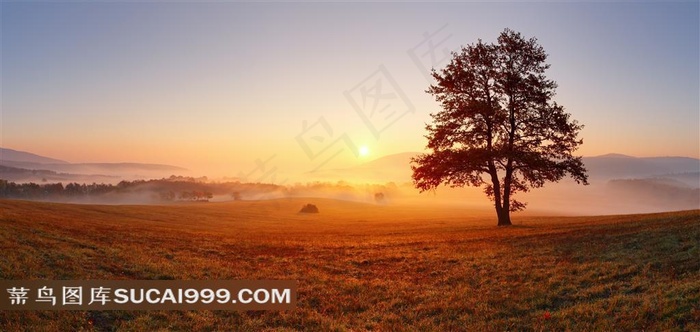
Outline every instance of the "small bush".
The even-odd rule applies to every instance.
[[[384,203],[385,199],[385,195],[384,194],[380,192],[381,193],[376,193],[374,194],[374,198],[376,203]]]
[[[302,207],[302,209],[298,212],[303,213],[319,213],[319,209],[313,204],[307,204]]]

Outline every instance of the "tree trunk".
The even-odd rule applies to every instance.
[[[497,209],[498,221],[498,226],[511,226],[512,224],[511,220],[510,219],[510,211],[505,209]]]
[[[498,218],[498,226],[508,226],[512,225],[510,218],[509,204],[507,204],[509,199],[508,191],[504,197],[501,196],[500,183],[498,179],[495,167],[492,163],[490,164],[491,172],[492,183],[494,190],[494,203],[496,211]]]

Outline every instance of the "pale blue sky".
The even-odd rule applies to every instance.
[[[429,85],[421,67],[430,64],[427,57],[416,63],[408,53],[415,48],[418,55],[426,34],[438,32],[431,41],[446,40],[437,48],[454,50],[479,38],[492,42],[505,27],[536,37],[550,55],[548,76],[560,83],[556,100],[584,125],[582,155],[594,155],[614,152],[640,156],[677,155],[700,156],[699,2],[665,3],[245,3],[2,3],[2,146],[77,162],[111,162],[128,161],[169,163],[213,173],[233,173],[253,167],[255,158],[266,159],[272,155],[289,170],[304,171],[316,168],[327,159],[307,152],[296,138],[301,133],[304,120],[311,127],[321,116],[331,131],[336,147],[367,146],[371,155],[362,158],[346,151],[323,167],[350,166],[384,154],[421,150],[425,144],[423,126],[439,107],[424,91]],[[383,91],[389,92],[391,79],[405,95],[392,104],[399,113],[411,107],[415,109],[385,126],[377,138],[348,99],[358,101],[359,85],[382,66]]]

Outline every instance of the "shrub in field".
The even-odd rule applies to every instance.
[[[319,210],[316,205],[312,204],[307,204],[302,207],[302,209],[298,212],[303,213],[319,213]]]

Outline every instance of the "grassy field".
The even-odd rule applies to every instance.
[[[123,330],[277,330],[359,331],[364,330],[490,330],[700,330],[700,211],[642,215],[586,217],[559,217],[515,216],[513,227],[497,228],[492,211],[439,207],[382,206],[321,199],[286,199],[261,202],[198,203],[164,206],[109,206],[57,204],[0,200],[0,279],[298,279],[299,289],[297,310],[284,312],[262,311],[239,312],[219,311],[4,311],[0,312],[0,331],[29,330],[63,331],[70,330],[104,331]],[[299,207],[311,201],[322,210],[318,215],[298,214]]]

